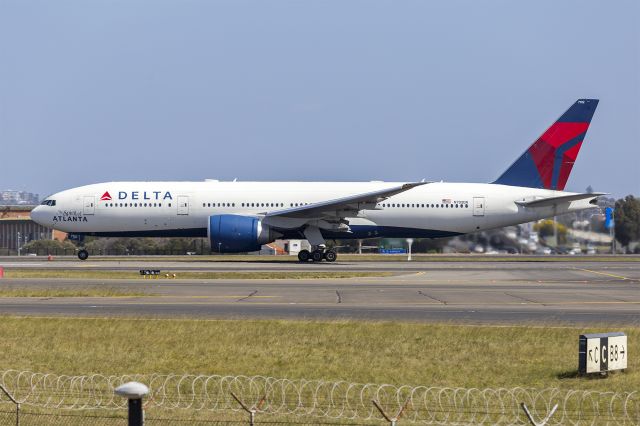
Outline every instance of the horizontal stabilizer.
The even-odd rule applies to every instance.
[[[516,204],[526,207],[547,207],[569,202],[592,198],[595,200],[599,196],[607,194],[605,193],[583,193],[581,194],[576,194],[553,197],[538,199],[531,201],[516,201]]]

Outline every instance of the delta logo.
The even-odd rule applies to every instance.
[[[173,198],[172,194],[168,191],[133,191],[129,192],[125,191],[119,191],[117,196],[118,200],[154,200],[158,201],[167,200],[172,200]],[[111,201],[112,197],[107,190],[100,198],[101,201]]]

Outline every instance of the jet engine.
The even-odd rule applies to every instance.
[[[256,251],[260,250],[261,245],[269,243],[283,235],[274,230],[269,226],[263,223],[259,218],[247,216],[228,214],[210,216],[208,222],[208,235],[210,242],[212,251],[223,253],[236,253]]]

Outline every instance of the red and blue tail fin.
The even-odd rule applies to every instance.
[[[579,99],[564,114],[535,141],[524,154],[505,171],[494,183],[498,184],[558,190],[563,190],[567,181],[599,101],[595,99]]]

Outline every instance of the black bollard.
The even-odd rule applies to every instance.
[[[142,399],[128,399],[128,426],[142,426],[144,423],[144,418],[142,404]]]
[[[136,382],[128,382],[115,389],[115,393],[120,396],[128,398],[128,426],[143,426],[144,424],[143,397],[148,394],[149,390],[146,385]]]

